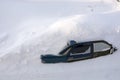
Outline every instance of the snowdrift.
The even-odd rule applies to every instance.
[[[120,13],[119,6],[114,6],[118,3],[114,2],[114,3],[115,4],[110,6],[110,10],[102,12],[97,12],[93,13],[91,12],[87,14],[82,14],[67,16],[60,18],[54,18],[56,19],[51,18],[47,23],[50,22],[49,24],[45,25],[47,19],[43,20],[32,20],[24,21],[18,26],[14,27],[11,31],[3,32],[0,35],[0,80],[38,80],[36,79],[45,80],[60,80],[58,79],[67,80],[77,80],[81,79],[88,80],[102,80],[119,80],[120,68],[120,62],[119,64],[120,56],[119,52],[120,45],[120,41],[119,43],[120,37]],[[111,43],[118,48],[118,51],[111,55],[106,56],[88,60],[71,63],[66,63],[52,64],[46,65],[48,64],[42,64],[40,60],[40,55],[43,54],[47,54],[49,53],[56,54],[61,50],[68,40],[84,41],[95,40],[100,40],[98,39],[102,39],[106,40]],[[112,4],[113,2],[112,0],[111,1],[105,0],[105,3],[109,3]],[[104,8],[108,9],[108,6]],[[96,6],[92,6],[93,8]]]

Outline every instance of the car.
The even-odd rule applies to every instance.
[[[42,64],[43,63],[52,63],[67,62],[71,62],[75,61],[88,59],[97,57],[106,55],[111,54],[117,50],[117,48],[115,47],[113,47],[113,45],[104,40],[89,41],[85,42],[77,42],[73,40],[72,40],[70,41],[69,41],[65,47],[60,51],[58,55],[54,55],[50,54],[42,55],[40,56]]]

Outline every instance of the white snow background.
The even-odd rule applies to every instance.
[[[0,80],[120,80],[120,43],[120,3],[115,0],[69,0],[71,1],[65,0],[49,0],[51,1],[45,0],[46,1],[40,0],[4,0],[0,0]],[[80,42],[92,40],[101,40],[101,39],[105,40],[111,43],[118,48],[118,51],[113,54],[93,59],[89,59],[87,60],[70,63],[47,64],[41,63],[40,56],[42,54],[57,54],[62,48],[68,40],[75,40]]]

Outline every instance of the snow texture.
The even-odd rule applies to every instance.
[[[21,0],[23,1],[17,0],[10,0],[12,1],[5,0],[1,0],[0,3],[0,59],[0,80],[56,80],[81,80],[79,79],[86,80],[120,80],[120,61],[119,63],[120,57],[120,20],[120,3],[115,0],[74,0],[76,1],[70,0],[62,1],[58,0],[58,2],[53,0],[49,1],[45,0],[46,1],[38,0]],[[75,40],[80,42],[92,40],[105,40],[111,43],[119,49],[114,54],[92,59],[81,61],[70,63],[46,64],[41,63],[40,56],[42,54],[57,54],[64,46],[68,40]]]

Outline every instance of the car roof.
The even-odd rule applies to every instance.
[[[104,40],[95,40],[94,41],[90,41],[80,42],[75,43],[77,44],[72,44],[75,45],[79,44],[92,43],[97,43],[102,42],[107,44],[111,46],[111,44]],[[72,46],[72,45],[71,45],[71,46]]]

